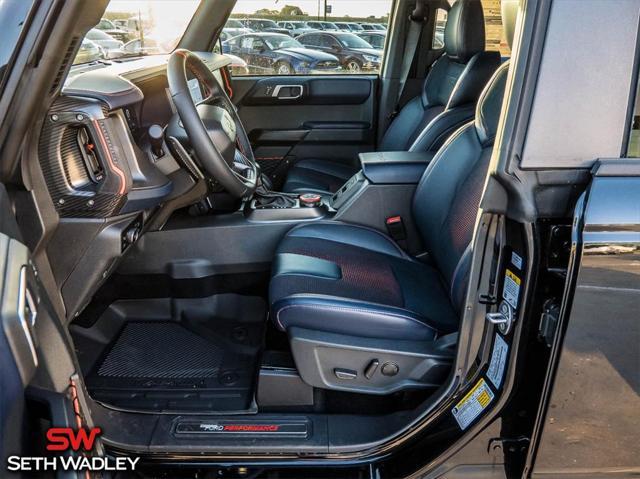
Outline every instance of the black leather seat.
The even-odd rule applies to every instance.
[[[490,159],[505,87],[508,65],[499,68],[482,94],[476,110],[475,120],[457,130],[436,154],[417,187],[413,202],[413,215],[430,258],[428,264],[408,256],[385,234],[368,228],[336,222],[315,223],[296,227],[287,234],[277,250],[270,287],[271,317],[278,328],[289,332],[296,363],[303,379],[315,386],[380,393],[404,387],[409,379],[401,373],[394,378],[380,376],[380,384],[356,378],[356,382],[342,381],[330,373],[345,374],[341,369],[345,362],[357,363],[380,354],[382,343],[401,350],[403,345],[418,341],[433,342],[443,335],[457,330],[467,281],[473,231]],[[414,371],[417,366],[408,366],[407,357],[396,351],[393,363]],[[326,345],[337,342],[342,344],[338,349]],[[297,339],[306,332],[310,332],[303,342]],[[359,371],[366,365],[359,364],[353,371]]]
[[[436,61],[423,84],[422,94],[409,101],[402,109],[386,131],[378,147],[378,151],[436,151],[453,131],[473,117],[477,100],[483,88],[500,63],[500,54],[496,52],[485,52],[485,32],[483,11],[480,0],[458,0],[450,10],[445,29],[445,50],[443,55]],[[333,160],[306,159],[296,163],[289,173],[283,187],[284,192],[335,192],[359,169]]]

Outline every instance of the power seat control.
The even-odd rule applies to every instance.
[[[341,380],[352,380],[356,379],[357,375],[357,372],[353,370],[340,368],[334,368],[334,373],[337,378]]]
[[[373,377],[378,368],[380,363],[378,359],[373,359],[368,365],[365,370],[364,373],[366,379],[369,380]]]
[[[391,377],[397,375],[399,372],[399,367],[396,363],[392,362],[387,362],[382,365],[381,369],[381,373],[385,376]]]
[[[515,320],[515,316],[514,311],[511,305],[505,301],[501,301],[498,307],[498,311],[486,315],[486,320],[493,324],[497,325],[499,332],[504,335],[509,333]]]

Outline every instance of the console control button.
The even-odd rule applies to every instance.
[[[307,207],[316,207],[320,205],[322,201],[321,195],[313,193],[308,193],[304,194],[300,194],[299,198],[301,205]]]

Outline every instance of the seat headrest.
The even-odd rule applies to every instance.
[[[518,15],[520,0],[501,0],[501,20],[502,18],[503,29],[506,41],[510,48],[513,48],[513,41],[517,17]]]
[[[480,0],[458,0],[451,8],[448,14],[444,33],[445,53],[450,59],[462,63],[466,63],[474,54],[484,51],[485,47],[485,29],[483,9]]]
[[[484,146],[488,146],[492,144],[495,138],[500,117],[509,66],[508,61],[501,65],[492,77],[481,94],[476,108],[475,125],[480,141]]]

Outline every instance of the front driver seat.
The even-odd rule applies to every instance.
[[[278,246],[270,286],[270,315],[277,328],[288,333],[295,362],[302,379],[312,386],[377,394],[387,394],[401,389],[440,383],[448,372],[453,338],[445,336],[457,331],[466,286],[471,253],[470,246],[479,204],[487,173],[504,93],[508,64],[504,64],[497,71],[483,92],[477,106],[475,120],[460,128],[437,153],[423,175],[414,195],[412,212],[430,259],[429,263],[419,261],[406,254],[391,238],[376,230],[339,222],[314,223],[293,228]]]
[[[480,0],[458,0],[449,11],[445,28],[445,52],[434,64],[423,84],[422,93],[408,102],[394,119],[385,133],[378,147],[378,151],[436,151],[450,134],[473,117],[477,100],[482,90],[500,64],[500,52],[485,52],[485,30],[483,10]],[[294,193],[311,192],[334,193],[352,176],[357,172],[358,168],[334,161],[315,159],[308,159],[297,162],[290,171],[281,191]]]

